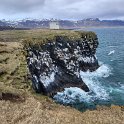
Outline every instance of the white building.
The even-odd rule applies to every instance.
[[[50,25],[50,29],[60,29],[59,22],[53,21],[51,23],[50,21],[49,27]]]

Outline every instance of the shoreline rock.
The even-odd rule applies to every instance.
[[[88,32],[84,34],[83,32],[74,32],[76,33],[81,37],[79,38],[69,39],[67,35],[63,36],[57,34],[53,39],[43,44],[41,44],[38,42],[32,45],[30,41],[28,41],[27,54],[27,61],[30,73],[31,73],[33,87],[34,89],[37,93],[41,93],[41,92],[46,95],[51,96],[55,95],[57,92],[62,91],[66,88],[71,87],[78,87],[82,89],[88,93],[89,89],[85,83],[83,81],[80,76],[80,71],[95,71],[99,66],[97,58],[95,56],[96,49],[98,46],[98,41],[97,36],[94,37]],[[26,43],[25,46],[27,45]]]

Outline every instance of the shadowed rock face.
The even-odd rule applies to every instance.
[[[87,92],[89,91],[88,87],[86,85],[83,81],[80,76],[80,71],[85,71],[89,70],[90,71],[94,71],[99,67],[98,62],[95,56],[96,49],[98,45],[97,37],[93,42],[92,39],[89,42],[86,37],[76,41],[68,41],[70,40],[65,41],[62,36],[57,36],[56,38],[56,42],[49,42],[45,44],[44,44],[39,48],[32,47],[28,48],[28,53],[27,60],[29,68],[32,78],[32,83],[35,90],[40,93],[41,92],[45,94],[45,95],[52,96],[58,92],[64,90],[64,88],[69,87],[78,87],[82,89]]]

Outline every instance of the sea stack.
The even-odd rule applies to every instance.
[[[99,66],[97,58],[95,57],[96,49],[98,45],[98,39],[95,33],[93,32],[86,32],[72,31],[68,31],[56,30],[58,31],[53,30],[49,30],[42,34],[41,35],[41,39],[26,39],[23,41],[24,45],[24,47],[27,52],[26,56],[29,69],[31,76],[33,87],[37,93],[42,93],[46,95],[51,96],[55,95],[57,92],[62,91],[66,88],[71,87],[78,87],[87,92],[89,91],[89,89],[83,80],[81,79],[80,75],[80,71],[95,71]]]

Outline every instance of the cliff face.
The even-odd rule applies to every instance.
[[[78,87],[82,89],[88,93],[89,89],[83,81],[80,76],[80,71],[88,71],[86,70],[92,71],[96,70],[99,67],[98,62],[95,56],[96,49],[98,45],[98,43],[97,36],[94,34],[86,32],[84,33],[78,32],[74,32],[78,34],[78,38],[73,38],[75,37],[68,38],[68,36],[64,35],[56,35],[53,40],[49,40],[45,43],[39,44],[41,43],[37,43],[32,45],[31,42],[28,42],[27,53],[27,61],[29,69],[31,74],[33,87],[37,93],[43,92],[46,96],[47,95],[51,96],[55,94],[59,91],[61,91],[66,87]]]

